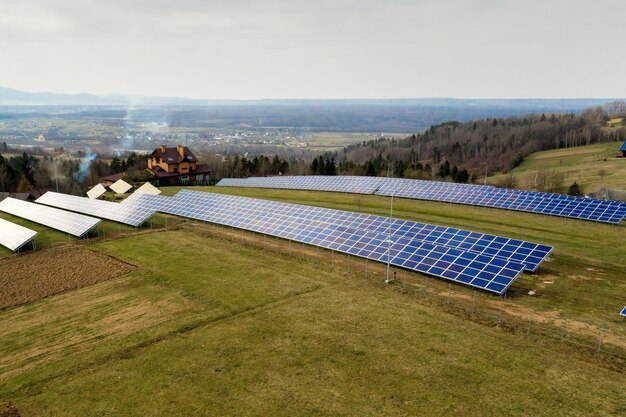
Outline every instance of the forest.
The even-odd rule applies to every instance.
[[[521,163],[528,155],[539,151],[626,140],[626,126],[608,127],[607,122],[612,118],[626,116],[626,102],[616,101],[603,106],[592,107],[579,114],[543,114],[504,118],[491,118],[463,123],[452,121],[434,125],[425,131],[402,139],[382,138],[349,146],[332,156],[339,162],[341,174],[368,175],[386,175],[390,173],[395,177],[435,178],[447,177],[455,181],[465,182],[467,173],[471,174],[470,179],[493,173],[506,173]],[[464,173],[458,178],[459,171]]]

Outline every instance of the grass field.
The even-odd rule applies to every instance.
[[[533,189],[535,185],[535,179],[538,172],[554,171],[563,174],[565,189],[575,181],[582,186],[584,192],[593,192],[601,188],[607,188],[619,190],[626,190],[626,159],[615,158],[619,153],[619,149],[622,143],[613,142],[572,148],[561,149],[536,153],[530,156],[518,167],[512,171],[513,176],[517,179],[519,187]],[[487,179],[493,185],[502,179],[503,175],[496,175]]]
[[[625,228],[522,213],[407,200],[394,200],[394,213],[398,217],[467,228],[555,245],[553,261],[545,264],[536,275],[526,274],[513,285],[506,299],[399,270],[400,284],[383,285],[384,266],[370,263],[366,273],[364,261],[252,234],[191,223],[104,241],[92,238],[86,248],[136,266],[134,270],[122,277],[44,299],[35,303],[0,311],[0,403],[12,401],[24,416],[168,416],[205,415],[274,416],[452,415],[475,416],[622,416],[626,411],[626,322],[617,315],[626,302],[626,269]],[[389,198],[313,192],[241,189],[212,187],[205,190],[387,215]],[[167,188],[165,194],[175,194],[176,188]]]

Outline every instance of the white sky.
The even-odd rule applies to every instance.
[[[0,85],[30,91],[110,93],[233,99],[277,98],[385,98],[416,97],[514,98],[626,97],[626,0],[613,0],[289,0],[0,0]]]

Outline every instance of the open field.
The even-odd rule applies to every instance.
[[[352,144],[379,139],[381,135],[369,133],[330,132],[316,132],[306,136],[304,142],[307,148],[315,149],[319,151],[334,151],[342,149],[347,146]],[[384,136],[389,137],[404,138],[410,135],[406,133],[401,133],[393,134],[385,133]]]
[[[166,229],[146,229],[127,237],[78,241],[95,255],[102,254],[133,266],[125,275],[21,306],[0,310],[0,404],[13,401],[23,416],[35,416],[320,415],[590,416],[622,416],[626,411],[626,322],[617,315],[626,302],[626,249],[623,244],[625,226],[613,226],[492,209],[395,199],[395,216],[527,239],[557,247],[552,261],[543,265],[536,275],[526,274],[511,287],[506,299],[400,270],[396,285],[383,285],[384,265],[240,231],[188,222]],[[389,198],[313,192],[211,187],[207,191],[267,198],[387,215]],[[0,260],[0,268],[17,259]],[[178,189],[166,188],[165,194],[174,194]],[[17,258],[26,262],[32,254]]]
[[[534,154],[525,159],[523,163],[512,171],[513,176],[517,179],[519,188],[534,189],[536,173],[553,171],[564,174],[564,184],[565,189],[575,181],[582,186],[584,192],[593,192],[601,188],[607,188],[619,190],[626,190],[626,159],[615,158],[622,143],[615,142],[541,152]],[[503,175],[494,175],[487,180],[494,185],[501,179]]]

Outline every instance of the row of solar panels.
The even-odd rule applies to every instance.
[[[36,200],[37,204],[11,198],[7,198],[0,202],[0,211],[79,237],[83,236],[100,224],[101,218],[137,227],[141,225],[156,213],[141,207],[128,204],[123,206],[117,203],[51,192],[48,192]],[[34,239],[37,233],[31,230],[3,220],[0,224],[0,244],[14,251],[18,250],[29,242]],[[149,188],[145,188],[143,192],[157,194]],[[141,194],[142,187],[136,191]]]
[[[548,246],[469,231],[377,216],[309,206],[209,193],[182,190],[173,197],[151,196],[133,194],[121,204],[141,205],[160,212],[253,231],[339,251],[417,271],[502,294],[524,270],[535,270],[554,248]]]
[[[224,178],[216,185],[223,186],[328,191],[378,195],[464,204],[521,211],[615,224],[620,223],[626,216],[626,203],[548,193],[499,188],[491,186],[393,178],[348,176],[282,176],[280,177],[252,177],[244,179]]]
[[[125,180],[120,179],[108,187],[113,191],[118,194],[124,194],[128,192],[133,186],[124,181]],[[107,192],[106,188],[102,184],[98,184],[86,192],[87,196],[91,199],[97,199],[101,196]],[[155,195],[159,195],[162,191],[147,182],[141,186],[137,190],[137,192]]]

